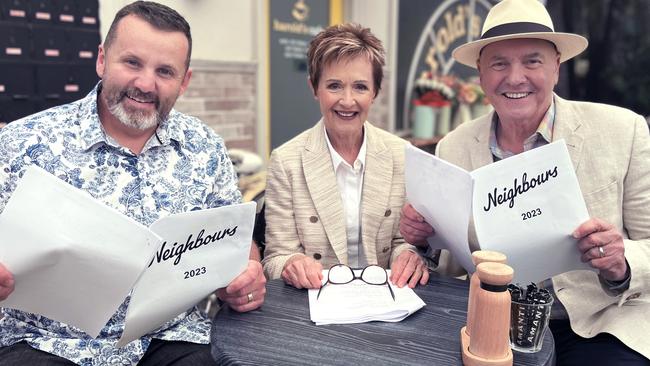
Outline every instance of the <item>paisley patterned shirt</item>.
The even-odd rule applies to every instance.
[[[237,179],[222,138],[197,119],[172,110],[165,122],[161,123],[140,154],[136,156],[104,133],[97,112],[98,85],[88,96],[78,101],[41,112],[12,123],[0,130],[0,212],[4,208],[26,167],[31,164],[36,164],[68,183],[89,193],[98,200],[147,226],[157,219],[171,214],[240,203],[241,195],[237,188]],[[176,317],[155,331],[121,348],[114,347],[122,334],[129,297],[127,297],[96,339],[73,327],[38,315],[10,309],[3,309],[4,318],[0,322],[0,347],[24,341],[33,347],[65,358],[81,365],[136,365],[150,344],[151,338],[208,344],[210,336],[210,320],[194,308]]]

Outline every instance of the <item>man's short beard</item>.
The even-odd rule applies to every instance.
[[[151,113],[143,113],[138,111],[128,112],[120,101],[116,103],[107,102],[109,112],[123,124],[129,127],[141,130],[146,130],[155,127],[163,120],[158,111]]]
[[[168,111],[163,114],[160,102],[157,97],[152,96],[148,93],[144,93],[135,88],[130,88],[126,90],[113,91],[107,88],[103,91],[107,93],[105,99],[109,112],[124,125],[136,129],[144,131],[155,127],[167,118]],[[123,100],[132,96],[140,100],[155,102],[156,109],[152,112],[148,112],[137,110],[129,110],[123,105]]]

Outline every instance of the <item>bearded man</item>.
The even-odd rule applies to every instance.
[[[222,138],[196,118],[184,115],[172,109],[178,97],[187,89],[192,73],[189,64],[191,52],[190,25],[175,11],[165,6],[151,2],[138,1],[128,5],[117,13],[104,42],[99,48],[96,70],[102,80],[89,95],[78,101],[50,109],[11,123],[0,131],[0,212],[4,209],[22,174],[29,165],[37,165],[70,184],[89,193],[98,200],[147,226],[159,218],[172,214],[239,203],[241,199],[236,177]],[[177,365],[214,364],[210,351],[210,320],[195,308],[182,313],[156,330],[121,348],[115,347],[123,331],[128,301],[128,296],[97,337],[93,339],[79,329],[38,315],[4,308],[0,329],[0,365],[67,365],[71,364],[98,365]],[[260,307],[265,297],[265,283],[257,247],[252,245],[248,267],[225,288],[218,290],[219,298],[236,311],[249,311]],[[9,270],[0,263],[0,301],[10,295],[16,284]]]

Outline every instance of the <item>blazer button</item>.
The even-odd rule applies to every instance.
[[[314,259],[319,260],[320,260],[322,256],[321,255],[320,253],[314,253],[313,256]]]
[[[315,223],[318,222],[318,217],[316,216],[311,216],[310,219],[309,219],[311,223]]]
[[[384,214],[385,217],[389,217],[390,216],[392,212],[391,209],[387,209]]]
[[[382,250],[383,254],[384,253],[388,252],[390,248],[388,247],[384,247]]]

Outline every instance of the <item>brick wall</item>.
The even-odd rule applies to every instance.
[[[256,84],[257,64],[250,62],[228,62],[193,60],[191,66],[193,73],[189,86],[184,95],[179,98],[175,106],[178,111],[197,117],[217,132],[225,141],[229,148],[241,148],[252,151],[256,151],[256,141],[258,134],[256,130],[257,122],[257,97]]]

